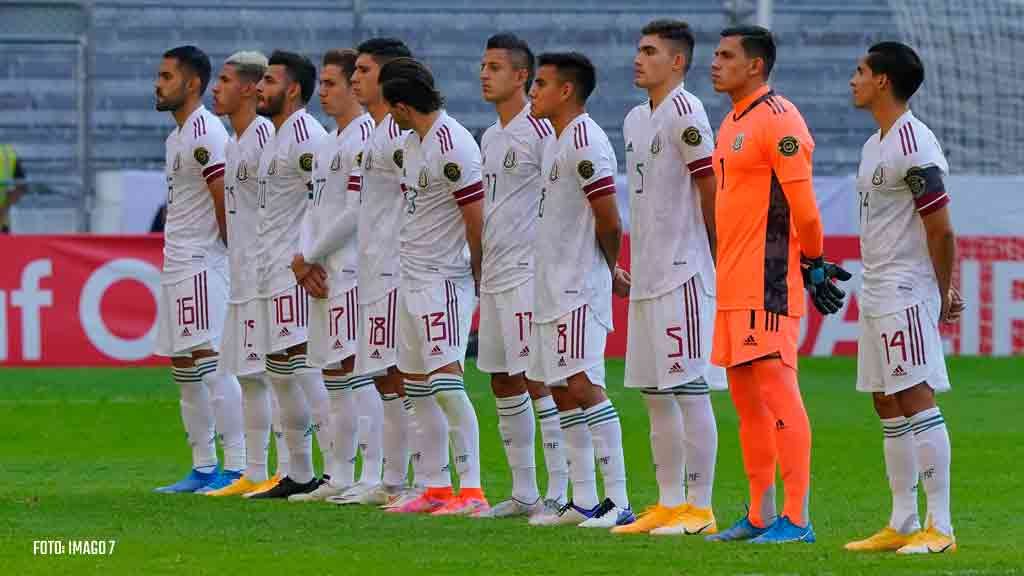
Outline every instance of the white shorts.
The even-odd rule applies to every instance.
[[[261,314],[257,321],[257,335],[256,342],[257,350],[267,355],[279,353],[291,347],[306,342],[309,308],[307,292],[301,286],[296,285],[277,292],[271,297],[262,299]]]
[[[425,375],[454,362],[464,363],[475,304],[474,286],[472,278],[456,280],[440,280],[422,289],[410,290],[403,286],[399,288],[398,307],[398,322],[400,326],[397,351],[398,367],[403,373]]]
[[[655,298],[629,302],[625,387],[665,390],[703,379],[712,390],[727,390],[725,370],[710,363],[712,338],[715,315],[715,298],[708,293],[699,273],[671,292]]]
[[[397,364],[395,341],[397,325],[397,304],[398,288],[390,290],[387,295],[370,304],[358,304],[358,331],[355,374],[377,375],[382,374]]]
[[[262,315],[263,301],[257,298],[239,303],[228,303],[219,359],[219,368],[226,373],[241,376],[259,373],[265,371],[265,357],[256,347],[257,331],[257,323]]]
[[[932,299],[910,307],[903,311],[884,316],[871,318],[862,314],[859,321],[861,330],[858,349],[857,391],[872,393],[877,392],[891,395],[926,381],[935,392],[947,392],[950,388],[938,322],[941,305],[939,299]]]
[[[190,355],[188,351],[209,346],[218,351],[224,321],[228,296],[228,280],[223,270],[211,267],[179,282],[171,284],[161,284],[157,318],[157,333],[156,354],[169,357]]]
[[[477,368],[486,373],[507,373],[513,375],[523,373],[529,368],[530,356],[529,340],[531,331],[533,302],[533,279],[508,290],[494,294],[480,294],[480,313],[478,333],[478,347]]]
[[[310,314],[308,332],[308,343],[307,358],[309,365],[322,368],[329,368],[355,354],[358,330],[357,289],[354,284],[327,299],[310,298]]]
[[[608,330],[595,316],[586,304],[551,322],[534,324],[531,336],[531,359],[526,378],[552,386],[567,386],[566,378],[584,372],[592,384],[605,387],[605,375],[604,356]]]

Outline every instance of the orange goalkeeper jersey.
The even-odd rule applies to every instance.
[[[717,306],[719,310],[764,310],[785,316],[800,317],[804,310],[804,291],[800,268],[801,247],[796,222],[812,221],[818,228],[816,244],[807,255],[813,257],[820,255],[820,221],[810,185],[814,143],[800,113],[792,103],[775,93],[766,85],[736,104],[721,124],[713,157],[713,164],[719,188],[716,198],[717,263]]]

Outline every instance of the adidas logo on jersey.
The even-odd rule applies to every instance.
[[[291,334],[287,327],[283,327],[279,333],[278,336],[279,338],[284,337],[292,335]]]
[[[685,372],[685,370],[680,363],[676,362],[671,367],[669,370],[669,374],[677,374]]]
[[[756,346],[757,342],[756,338],[752,335],[749,335],[744,339],[743,344],[746,346]]]
[[[524,347],[519,354],[519,358],[524,358],[529,356],[529,350],[528,346],[524,346]]]
[[[248,361],[257,361],[259,360],[259,356],[255,353],[251,351],[247,357]]]
[[[191,334],[187,327],[186,328],[182,330],[181,337],[187,337],[191,336]]]
[[[379,360],[381,359],[381,355],[378,349],[376,349],[371,353],[370,358],[372,359]]]
[[[567,364],[563,355],[562,357],[560,357],[558,364],[559,367],[565,367],[568,365]]]
[[[891,375],[894,377],[902,377],[907,376],[907,373],[900,364],[892,371]]]
[[[435,345],[431,351],[430,354],[432,356],[438,356],[442,355],[442,351],[439,347],[439,346]]]
[[[333,347],[334,350],[340,350],[344,348],[343,344],[339,340],[335,340]]]

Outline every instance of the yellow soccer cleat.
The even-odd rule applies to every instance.
[[[648,533],[655,529],[668,524],[687,508],[687,503],[677,507],[667,507],[659,504],[647,507],[642,513],[638,515],[635,521],[629,524],[612,527],[611,532],[617,534],[635,534]]]
[[[221,496],[241,496],[256,489],[260,483],[254,482],[244,475],[237,479],[227,486],[222,488],[205,493],[205,495],[218,497]]]
[[[711,508],[701,508],[691,505],[687,505],[685,510],[681,512],[667,525],[651,530],[651,535],[708,535],[717,533],[717,525],[715,517]]]
[[[909,543],[912,538],[912,534],[904,534],[886,525],[885,528],[865,539],[850,542],[845,545],[845,549],[851,551],[873,552],[892,551],[898,550]]]
[[[919,554],[952,553],[958,550],[954,536],[945,534],[940,531],[930,524],[926,530],[920,531],[911,536],[909,542],[897,550],[897,554]]]
[[[243,498],[249,498],[257,494],[268,491],[277,485],[283,477],[276,473],[274,476],[265,481],[258,484],[250,491],[243,494]]]

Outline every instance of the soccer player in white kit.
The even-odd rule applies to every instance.
[[[685,534],[712,533],[717,530],[710,503],[717,451],[717,428],[708,390],[726,388],[725,370],[710,364],[711,338],[715,314],[713,257],[715,177],[711,162],[715,139],[701,101],[684,88],[684,78],[691,64],[695,38],[687,23],[675,20],[656,20],[643,27],[634,60],[634,84],[646,90],[650,100],[632,109],[624,122],[631,219],[631,273],[625,387],[641,389],[650,419],[650,438],[659,492],[659,501],[632,524],[612,529],[617,533]]]
[[[315,88],[316,68],[307,58],[291,52],[275,51],[269,59],[269,67],[258,85],[259,101],[257,112],[274,123],[276,133],[261,154],[258,171],[259,256],[260,262],[259,293],[263,301],[262,314],[256,325],[257,349],[265,354],[267,370],[280,406],[283,432],[290,455],[289,472],[270,490],[253,495],[255,499],[283,498],[312,491],[320,485],[314,476],[312,456],[312,433],[328,428],[328,400],[320,368],[309,367],[307,360],[308,297],[290,269],[294,255],[301,250],[301,228],[312,183],[314,152],[326,133],[317,120],[306,112],[305,107]],[[331,452],[324,451],[325,462],[330,466]]]
[[[308,363],[322,369],[329,399],[329,425],[320,431],[319,439],[332,454],[332,470],[325,467],[322,484],[313,492],[290,496],[291,501],[322,500],[342,494],[353,485],[357,446],[357,429],[361,414],[357,412],[354,385],[370,393],[378,405],[372,416],[376,433],[370,444],[374,449],[372,454],[364,450],[363,475],[378,480],[380,476],[379,397],[370,378],[359,378],[353,373],[358,327],[357,294],[357,234],[359,198],[361,179],[358,161],[374,127],[372,118],[364,112],[352,93],[350,82],[357,55],[354,50],[331,50],[325,53],[320,74],[319,95],[322,110],[335,120],[337,129],[324,137],[314,157],[312,192],[308,199],[303,231],[302,252],[294,256],[291,266],[296,278],[310,295]]]
[[[542,159],[542,187],[536,245],[536,278],[528,378],[551,386],[566,441],[566,451],[574,497],[556,514],[539,514],[529,519],[532,525],[574,524],[583,527],[611,527],[630,523],[635,519],[628,502],[621,426],[617,412],[605,392],[604,352],[607,334],[612,328],[613,275],[619,254],[622,230],[615,194],[616,157],[607,136],[585,111],[585,104],[596,85],[596,71],[589,59],[579,53],[547,53],[538,57],[538,73],[530,92],[533,116],[551,121],[556,136],[546,144]],[[601,466],[607,498],[599,502],[596,489],[595,454]],[[624,278],[615,278],[616,294],[626,294]]]
[[[911,112],[908,102],[923,82],[925,73],[920,58],[909,46],[896,42],[884,42],[873,45],[859,61],[850,82],[854,107],[870,111],[880,129],[864,143],[857,177],[863,281],[860,293],[860,329],[857,390],[870,393],[883,427],[883,447],[893,506],[888,526],[866,539],[846,544],[847,550],[866,551],[894,550],[902,554],[953,552],[957,549],[950,514],[950,442],[943,416],[935,402],[935,393],[950,390],[938,323],[957,321],[965,305],[951,282],[955,258],[955,238],[949,215],[949,197],[942,180],[949,167],[934,133]],[[922,531],[918,513],[917,496],[918,477],[926,490],[928,522]]]
[[[224,147],[229,136],[219,119],[203,106],[201,100],[211,76],[210,58],[196,46],[180,46],[164,53],[155,84],[156,110],[171,112],[177,126],[166,138],[167,204],[163,269],[158,310],[156,354],[172,358],[172,374],[181,391],[180,409],[192,453],[192,471],[178,483],[158,488],[156,492],[194,492],[212,483],[221,483],[245,468],[240,386],[234,377],[217,370],[217,358],[228,289],[226,262],[224,200]],[[219,475],[215,439],[219,431],[225,452],[225,475]]]
[[[413,402],[422,435],[423,482],[427,490],[419,497],[391,511],[440,515],[472,515],[485,513],[490,509],[480,484],[479,432],[476,414],[463,385],[463,366],[480,273],[483,188],[480,169],[480,151],[471,134],[442,109],[443,99],[435,87],[433,75],[424,65],[410,58],[399,58],[382,67],[379,77],[382,93],[397,124],[412,131],[404,141],[402,179],[406,208],[400,234],[401,281],[398,300],[399,328],[397,353],[399,371],[412,377],[404,382],[405,392]],[[449,435],[454,466],[460,478],[460,494],[453,493],[448,463]]]
[[[252,336],[260,304],[257,292],[258,241],[254,234],[258,223],[256,174],[260,153],[274,133],[273,123],[256,114],[257,99],[256,86],[268,66],[266,56],[258,52],[236,52],[224,63],[212,88],[214,111],[218,116],[227,116],[234,133],[228,140],[225,151],[225,202],[230,288],[221,347],[219,369],[237,377],[242,387],[246,458],[246,472],[228,485],[217,487],[211,485],[202,490],[212,496],[232,496],[270,488],[267,468],[268,442],[272,421],[270,388],[265,375],[265,361],[263,355],[256,351]]]
[[[499,120],[485,131],[481,145],[485,190],[477,367],[490,374],[497,407],[500,431],[513,480],[511,498],[492,507],[490,517],[524,516],[544,511],[555,513],[565,502],[568,476],[558,412],[547,386],[524,378],[530,357],[529,341],[533,312],[533,258],[541,180],[541,158],[545,144],[554,136],[550,123],[532,117],[526,97],[535,71],[535,58],[526,42],[511,34],[498,34],[488,39],[481,64],[480,77],[483,99],[494,104]],[[540,424],[548,477],[547,493],[542,502],[536,480],[534,411]]]

